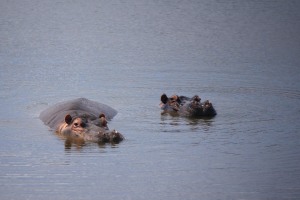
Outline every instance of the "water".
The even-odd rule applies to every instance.
[[[0,164],[0,199],[122,199],[300,199],[300,122],[300,87],[299,82],[300,66],[300,17],[298,1],[137,1],[43,1],[26,0],[22,1],[1,1],[0,6]],[[91,143],[81,146],[67,144],[44,125],[38,118],[40,112],[54,103],[79,97],[84,97],[104,103],[118,110],[118,115],[109,123],[109,127],[119,130],[127,138],[122,144],[101,146]],[[212,101],[218,113],[214,119],[192,119],[162,115],[158,107],[160,96],[164,92],[170,95],[175,93],[188,96],[197,94]]]

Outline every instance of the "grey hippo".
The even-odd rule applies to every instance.
[[[44,123],[52,129],[55,130],[58,135],[68,139],[69,138],[101,143],[117,143],[121,142],[124,138],[122,134],[115,130],[110,131],[107,125],[107,121],[112,119],[117,113],[117,111],[109,106],[104,104],[89,100],[85,98],[80,98],[71,100],[58,103],[48,108],[42,112],[39,117]]]
[[[173,113],[184,116],[191,117],[212,117],[216,115],[217,114],[211,102],[208,100],[201,102],[201,98],[197,95],[194,96],[190,98],[190,97],[174,95],[170,97],[169,98],[166,94],[162,94],[161,97],[161,101],[160,106],[163,111],[163,113]]]

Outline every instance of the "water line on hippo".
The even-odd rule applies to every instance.
[[[56,132],[57,135],[61,136],[66,139],[76,140],[81,140],[84,142],[113,143],[118,143],[124,140],[124,136],[119,132],[115,130],[109,130],[106,122],[110,120],[117,114],[116,110],[104,104],[89,100],[85,98],[79,98],[77,99],[71,100],[59,103],[52,106],[43,111],[40,115],[40,119],[47,125]]]

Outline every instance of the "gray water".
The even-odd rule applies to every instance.
[[[144,0],[80,1],[1,0],[0,6],[0,199],[45,199],[130,199],[134,200],[149,199],[164,199],[168,200],[185,199],[195,200],[236,199],[300,199],[300,49],[300,2],[291,0],[239,1],[203,1],[148,1]],[[58,102],[78,98],[85,97],[108,105],[118,110],[118,115],[109,123],[109,127],[123,133],[127,140],[117,145],[87,143],[83,145],[68,144],[40,121],[38,117],[41,111]],[[191,96],[197,94],[203,99],[210,99],[219,115],[211,119],[192,119],[160,114],[159,106],[161,93]]]

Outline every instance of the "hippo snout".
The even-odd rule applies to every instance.
[[[110,142],[114,143],[118,143],[122,141],[124,138],[122,134],[115,130],[113,130],[110,134]]]
[[[103,143],[108,143],[106,142],[114,143],[118,143],[125,139],[124,138],[122,134],[115,130],[111,131],[109,131],[103,132],[101,130],[98,134],[98,142]]]

